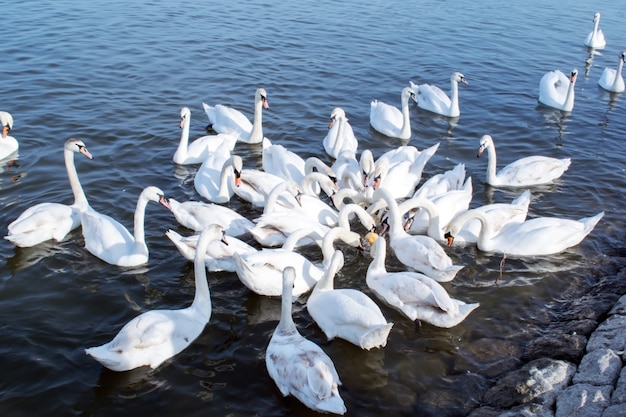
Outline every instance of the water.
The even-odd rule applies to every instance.
[[[469,246],[446,249],[456,263],[466,266],[446,288],[454,298],[482,304],[459,326],[449,329],[418,326],[384,305],[380,307],[394,325],[386,348],[367,352],[339,340],[328,342],[307,314],[303,296],[294,305],[294,318],[302,334],[321,345],[332,358],[345,385],[342,394],[350,416],[461,416],[479,404],[480,394],[540,330],[547,319],[546,307],[565,295],[584,289],[590,283],[589,267],[624,244],[624,96],[607,94],[596,86],[603,66],[614,67],[626,36],[623,10],[617,1],[603,2],[601,26],[608,40],[607,49],[592,57],[582,44],[592,25],[594,9],[583,3],[529,1],[509,3],[456,1],[304,2],[275,5],[260,1],[216,3],[27,1],[3,5],[1,81],[4,109],[15,116],[13,134],[20,142],[19,159],[0,174],[1,223],[7,225],[29,206],[46,201],[72,201],[61,156],[62,143],[72,135],[83,139],[96,159],[76,158],[80,179],[92,206],[130,226],[137,196],[146,185],[156,185],[177,200],[199,199],[191,181],[197,167],[176,167],[171,160],[179,138],[178,117],[181,106],[192,108],[191,138],[203,135],[207,120],[200,103],[224,103],[251,115],[254,89],[264,86],[271,108],[264,112],[264,135],[305,157],[324,154],[322,144],[332,108],[343,106],[363,149],[370,148],[376,157],[399,143],[374,133],[369,126],[369,102],[374,98],[399,105],[400,90],[411,81],[448,86],[450,72],[462,70],[470,84],[461,86],[461,117],[455,122],[411,108],[412,144],[421,149],[440,142],[439,150],[426,167],[425,177],[448,170],[463,161],[475,187],[472,206],[511,200],[517,192],[484,186],[485,158],[475,158],[479,137],[487,132],[495,138],[500,165],[530,154],[572,158],[572,165],[563,178],[548,186],[534,188],[530,214],[578,218],[606,210],[606,215],[589,237],[579,245],[559,255],[529,259],[506,259],[500,275],[501,257],[481,253]],[[163,234],[169,227],[189,235],[162,206],[147,206],[146,235],[151,254],[148,265],[127,269],[107,265],[85,252],[79,229],[61,243],[46,243],[30,249],[16,249],[7,241],[0,242],[0,412],[4,415],[178,415],[265,416],[316,415],[293,399],[282,399],[265,369],[264,352],[279,317],[280,300],[253,295],[230,273],[209,274],[214,314],[202,335],[186,350],[156,370],[140,369],[123,373],[109,372],[84,353],[84,348],[107,342],[134,315],[155,308],[185,308],[193,298],[193,268]],[[536,105],[539,80],[547,70],[576,68],[580,70],[574,111],[568,116]],[[335,285],[363,289],[368,258],[345,248],[346,264]],[[248,167],[260,167],[259,147],[241,144],[236,149]],[[230,206],[253,218],[260,212],[233,199]],[[390,258],[387,268],[398,271],[402,266]],[[304,251],[314,259],[316,250]]]

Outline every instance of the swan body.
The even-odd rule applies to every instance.
[[[209,271],[224,271],[235,272],[236,268],[232,257],[234,252],[242,254],[252,253],[257,251],[257,249],[235,237],[228,236],[227,244],[217,239],[211,241],[206,249],[204,259],[206,266]],[[166,232],[166,236],[171,240],[185,258],[192,261],[196,258],[196,250],[198,243],[199,235],[195,235],[184,237],[171,229]]]
[[[387,190],[380,188],[374,192],[374,201],[384,199],[389,209],[389,213],[382,226],[389,228],[389,235],[390,245],[399,261],[405,265],[434,279],[439,282],[451,281],[462,267],[454,265],[439,243],[430,236],[410,235],[404,231],[400,211],[395,200]],[[385,234],[387,230],[383,229],[381,235]]]
[[[304,177],[301,187],[302,193],[294,199],[288,200],[286,208],[302,215],[313,221],[317,221],[322,224],[328,226],[333,226],[337,224],[338,218],[338,211],[325,202],[321,200],[315,192],[315,188],[320,188],[331,199],[335,192],[335,185],[328,176],[319,172],[312,172]],[[263,211],[268,213],[268,210]]]
[[[292,296],[291,289],[296,276],[294,268],[289,267],[284,270],[282,282],[281,318],[270,340],[265,353],[265,359],[268,372],[283,396],[293,395],[307,407],[318,412],[338,414],[342,415],[347,411],[344,403],[338,391],[338,387],[341,382],[331,359],[318,345],[302,336],[298,331],[292,317]]]
[[[378,132],[389,137],[407,140],[411,138],[411,130],[409,110],[409,99],[414,99],[415,95],[410,87],[406,87],[402,90],[401,97],[401,110],[389,104],[375,100],[370,103],[370,125]]]
[[[478,307],[478,303],[467,304],[459,300],[451,298],[445,289],[436,281],[420,273],[408,271],[394,272],[387,272],[385,265],[386,253],[386,242],[384,238],[380,237],[374,241],[371,249],[372,261],[368,267],[366,274],[366,283],[376,296],[411,320],[420,320],[438,327],[448,328],[456,326],[461,322],[474,310]]]
[[[241,157],[231,154],[229,146],[225,140],[214,152],[210,153],[209,157],[204,160],[194,177],[194,187],[196,191],[200,195],[211,202],[218,203],[226,203],[234,196],[233,181],[234,171],[241,171],[243,164]]]
[[[277,176],[286,180],[290,180],[300,184],[305,175],[305,160],[295,153],[278,144],[273,144],[265,137],[262,143],[263,148],[262,155],[262,169],[266,172]]]
[[[584,44],[588,47],[596,49],[604,49],[606,45],[606,42],[603,31],[599,29],[600,13],[596,12],[593,19],[594,25],[593,29],[587,36]]]
[[[153,186],[149,186],[142,191],[138,198],[134,216],[134,234],[130,233],[121,223],[107,215],[99,213],[90,208],[82,211],[81,216],[82,231],[86,249],[93,255],[110,264],[126,267],[141,265],[148,262],[149,252],[145,240],[144,227],[145,211],[148,201],[158,202],[170,210],[169,204],[162,190]]]
[[[451,94],[449,98],[439,87],[426,84],[417,85],[411,81],[410,84],[419,108],[448,117],[456,117],[460,116],[458,89],[458,83],[469,84],[461,72],[454,72],[451,76]]]
[[[99,346],[85,349],[86,354],[92,357],[106,367],[114,371],[125,371],[144,366],[149,366],[154,369],[189,346],[202,332],[209,321],[212,313],[212,307],[209,287],[207,281],[205,266],[202,254],[210,242],[215,239],[222,239],[222,228],[216,225],[210,227],[200,235],[198,242],[198,255],[194,261],[195,281],[196,292],[192,304],[187,308],[176,310],[156,310],[148,311],[134,318],[122,327],[118,334],[109,342]]]
[[[566,158],[560,159],[542,156],[531,156],[519,159],[502,168],[496,173],[496,154],[494,142],[490,135],[483,135],[480,140],[480,145],[477,155],[479,158],[485,150],[487,150],[488,158],[486,181],[489,185],[496,186],[524,187],[548,183],[562,176],[565,171],[569,168],[571,162],[571,158]]]
[[[343,339],[365,350],[386,346],[388,336],[393,324],[388,323],[377,304],[368,296],[361,291],[349,288],[339,289],[334,289],[334,276],[343,266],[343,253],[337,249],[332,257],[329,266],[324,275],[315,286],[307,301],[307,311],[326,335],[329,340],[338,337]]]
[[[90,159],[94,159],[80,139],[73,138],[66,141],[64,145],[64,160],[75,202],[71,205],[56,203],[41,203],[27,209],[15,220],[8,225],[8,234],[4,238],[19,247],[30,247],[51,239],[60,241],[71,231],[77,228],[81,223],[80,211],[89,205],[79,180],[74,161],[74,154],[79,153]]]
[[[237,237],[247,234],[252,227],[254,227],[254,223],[231,208],[217,204],[194,201],[179,202],[172,198],[168,198],[172,212],[179,223],[183,226],[199,233],[212,224],[218,224],[224,227],[227,235]]]
[[[353,130],[346,117],[345,112],[342,108],[335,108],[331,113],[328,133],[323,140],[323,147],[328,155],[336,159],[341,151],[346,149],[356,154],[358,147],[358,141],[354,134]]]
[[[428,197],[440,195],[449,191],[461,189],[464,185],[466,173],[464,164],[460,163],[451,170],[449,170],[443,173],[435,174],[427,180],[417,189],[413,195],[413,197]]]
[[[617,70],[612,68],[605,68],[602,73],[598,83],[600,87],[608,91],[615,93],[620,93],[625,91],[625,83],[623,78],[622,73],[623,66],[626,61],[626,51],[622,51],[619,55]]]
[[[477,219],[481,222],[481,226],[477,241],[477,246],[480,251],[502,253],[508,256],[532,256],[549,255],[561,252],[568,248],[578,244],[588,235],[605,213],[601,212],[594,216],[575,220],[552,217],[537,217],[518,223],[508,223],[496,231],[489,218],[483,213],[474,209],[461,214],[448,225],[446,235],[448,239],[448,244],[452,245],[455,236],[466,221],[470,219]]]
[[[14,137],[7,135],[12,128],[13,124],[13,119],[11,114],[5,111],[0,111],[0,124],[2,129],[0,141],[0,159],[4,159],[8,157],[17,152],[19,148],[19,143]]]
[[[424,168],[426,164],[438,149],[439,143],[419,152],[418,156],[413,161],[409,160],[395,163],[390,159],[386,158],[377,160],[377,165],[371,176],[372,191],[382,187],[389,191],[395,199],[410,197],[414,192],[421,179]]]
[[[233,190],[235,195],[241,199],[257,207],[264,208],[269,195],[274,188],[286,180],[274,174],[268,173],[264,171],[255,169],[243,169],[241,170],[235,170],[235,180],[237,185]]]
[[[201,164],[209,155],[211,151],[213,153],[222,140],[227,140],[232,151],[237,141],[237,137],[233,135],[220,134],[216,135],[209,135],[203,136],[189,143],[189,135],[191,112],[188,107],[182,107],[180,114],[181,119],[179,126],[181,129],[181,136],[179,144],[173,156],[173,161],[178,164],[182,165],[191,164]]]
[[[252,144],[261,143],[263,138],[262,121],[262,110],[269,108],[265,89],[260,88],[255,91],[254,110],[254,118],[252,124],[245,115],[239,111],[230,107],[222,105],[210,106],[203,102],[203,108],[209,119],[209,126],[215,131],[219,133],[231,134],[237,137],[238,142]]]
[[[568,78],[562,71],[554,70],[547,73],[543,76],[540,82],[539,97],[539,102],[546,106],[569,112],[573,111],[575,94],[574,89],[577,79],[578,69],[573,69]]]

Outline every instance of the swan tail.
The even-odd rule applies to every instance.
[[[589,233],[593,230],[596,225],[604,215],[604,211],[603,211],[593,216],[581,219],[578,221],[584,224],[584,228],[585,234]]]
[[[360,348],[367,350],[373,349],[371,348],[385,347],[387,343],[388,336],[394,323],[388,323],[383,325],[377,326],[371,329],[362,335],[359,340]]]
[[[210,106],[207,104],[203,102],[202,105],[205,112],[209,120],[209,126],[211,126],[215,123],[216,117],[215,108],[214,106]]]

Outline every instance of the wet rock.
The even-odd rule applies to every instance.
[[[578,363],[583,357],[587,340],[585,336],[577,334],[569,334],[560,332],[556,332],[547,336],[543,336],[531,341],[524,351],[523,360],[528,361],[544,357]]]
[[[528,363],[521,368],[506,375],[483,395],[483,403],[495,407],[505,409],[532,402],[545,405],[549,407],[554,401],[560,391],[567,386],[576,370],[576,366],[566,361],[541,358]]]
[[[467,347],[466,354],[459,356],[455,363],[455,368],[459,370],[466,370],[471,372],[475,372],[490,378],[499,376],[521,365],[520,358],[522,351],[518,343],[509,340],[490,338],[484,338],[476,341]]]
[[[609,385],[613,386],[617,380],[622,369],[622,359],[611,349],[599,348],[585,355],[580,364],[577,371],[572,380],[573,384],[583,383],[595,385]]]
[[[614,390],[611,397],[611,404],[626,404],[626,367],[621,369],[620,375]]]
[[[603,323],[599,325],[595,332],[590,337],[586,348],[587,352],[602,348],[610,348],[616,351],[623,351],[626,346],[626,334],[621,330],[626,328],[626,316],[614,315],[607,318]]]
[[[556,401],[556,408],[555,417],[601,417],[603,412],[609,405],[609,401],[613,386],[598,386],[587,384],[575,384],[560,392]]]

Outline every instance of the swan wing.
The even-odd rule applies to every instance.
[[[386,103],[375,100],[371,102],[370,111],[370,123],[374,129],[383,134],[392,137],[398,134],[403,125],[403,117],[401,111],[397,108]]]

